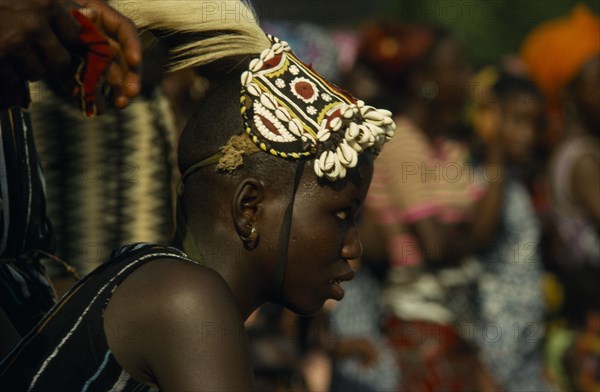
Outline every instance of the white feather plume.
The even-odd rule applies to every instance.
[[[179,34],[198,38],[179,45],[171,49],[170,60],[170,71],[175,71],[187,68],[206,65],[219,60],[231,57],[260,54],[264,49],[271,47],[271,43],[258,24],[257,18],[252,8],[245,1],[235,0],[135,0],[109,0],[109,4],[133,20],[139,30],[156,30],[168,35],[175,35]]]

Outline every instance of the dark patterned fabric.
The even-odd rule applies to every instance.
[[[144,241],[166,245],[171,234],[173,209],[172,184],[175,168],[175,130],[167,100],[157,89],[150,97],[139,97],[124,109],[112,111],[91,119],[82,117],[78,110],[49,92],[43,94],[49,98],[33,104],[31,109],[37,146],[48,186],[47,203],[49,216],[54,224],[57,243],[57,255],[74,266],[84,276],[109,257],[110,251],[125,243]],[[63,274],[65,269],[51,268],[49,272],[51,276]]]
[[[176,262],[194,262],[178,249],[150,244],[139,243],[122,247],[113,253],[111,259],[76,284],[70,291],[65,294],[39,323],[0,364],[0,384],[6,391],[111,391],[115,392],[128,391],[150,391],[150,387],[132,379],[130,375],[121,368],[109,349],[103,326],[102,314],[113,292],[124,279],[137,268],[152,260],[168,258]]]
[[[51,226],[46,215],[45,201],[45,186],[34,145],[29,114],[17,107],[0,111],[0,305],[20,334],[26,334],[54,303],[54,294],[40,262],[42,255],[39,251],[52,253],[54,246]]]

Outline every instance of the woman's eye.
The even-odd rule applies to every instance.
[[[350,212],[350,208],[346,208],[348,209],[341,210],[336,212],[335,214],[338,218],[342,220],[346,220],[347,219]]]

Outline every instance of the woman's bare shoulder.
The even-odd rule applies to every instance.
[[[198,378],[202,373],[198,364],[220,355],[232,360],[235,355],[242,356],[241,367],[246,367],[244,359],[247,346],[242,316],[226,282],[217,272],[205,266],[170,258],[165,258],[152,261],[133,272],[115,291],[105,310],[104,317],[105,332],[109,346],[118,362],[135,378],[144,382],[176,387],[195,387],[203,385],[208,375]],[[119,334],[110,334],[116,330]]]

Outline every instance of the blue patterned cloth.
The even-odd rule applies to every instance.
[[[330,320],[331,329],[337,339],[343,338],[360,337],[370,339],[379,354],[376,364],[366,368],[358,358],[343,359],[334,361],[333,367],[331,391],[358,392],[391,391],[396,390],[399,383],[400,371],[393,353],[381,332],[380,323],[383,314],[380,304],[380,291],[379,284],[366,267],[359,269],[353,281],[345,287],[345,297],[333,310]]]
[[[488,367],[498,383],[507,391],[547,391],[552,389],[543,378],[541,343],[544,336],[544,301],[542,293],[542,267],[538,247],[540,236],[540,227],[528,193],[524,186],[510,174],[505,186],[499,231],[494,248],[478,257],[482,265],[483,270],[478,289],[480,319],[474,330],[480,346],[481,359]]]

